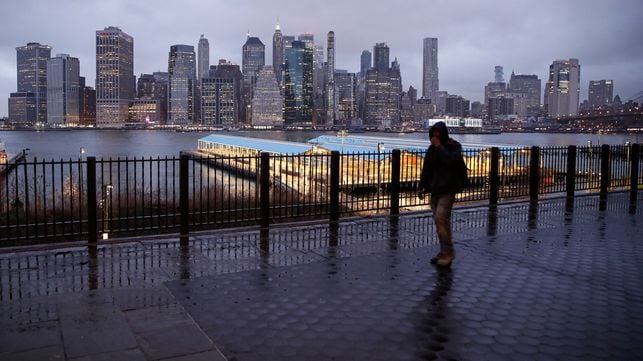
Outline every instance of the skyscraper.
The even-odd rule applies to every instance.
[[[347,71],[338,69],[335,73],[335,77],[337,106],[338,110],[336,119],[338,123],[346,124],[347,122],[356,117],[356,99],[355,92],[356,78],[354,73],[348,73]]]
[[[95,125],[96,121],[96,94],[95,89],[86,85],[85,77],[80,77],[79,80],[80,85],[79,116],[79,120],[81,125]]]
[[[198,80],[208,76],[209,72],[210,63],[209,48],[209,42],[207,38],[202,34],[198,43],[198,73],[197,71]]]
[[[549,76],[545,91],[545,102],[547,107],[549,117],[573,116],[578,114],[580,85],[580,67],[578,59],[571,59],[565,60],[556,60],[550,65]]]
[[[97,125],[101,126],[108,125],[122,125],[129,118],[129,103],[134,97],[136,84],[133,71],[134,55],[134,41],[132,37],[116,27],[109,26],[103,30],[96,31],[96,99]]]
[[[258,37],[252,37],[248,35],[247,40],[242,49],[243,50],[242,63],[242,69],[244,81],[244,87],[247,89],[251,89],[255,83],[256,77],[256,72],[265,65],[265,46]]]
[[[364,77],[366,73],[372,66],[372,54],[369,50],[365,50],[361,52],[360,63],[360,73],[362,77]]]
[[[280,126],[284,124],[283,111],[284,101],[278,84],[275,78],[272,67],[266,66],[258,71],[257,76],[257,80],[253,91],[252,108],[252,126]]]
[[[437,93],[439,90],[439,79],[438,56],[438,39],[428,37],[423,39],[423,78],[422,97],[429,99],[435,104],[437,101]]]
[[[597,81],[590,81],[589,84],[588,98],[589,106],[593,108],[602,106],[611,105],[613,98],[613,80],[599,80]]]
[[[50,58],[51,54],[51,47],[34,42],[25,46],[16,48],[17,56],[17,91],[33,93],[36,107],[36,118],[31,119],[27,119],[27,123],[34,123],[38,122],[43,123],[47,123],[47,62]],[[31,116],[32,112],[27,112],[25,116]]]
[[[329,31],[327,41],[327,55],[326,94],[327,113],[326,118],[326,124],[331,125],[335,124],[337,117],[336,86],[334,78],[335,72],[335,37],[333,31]]]
[[[385,71],[389,69],[389,48],[386,43],[377,43],[374,47],[373,57],[374,63],[374,69],[381,71]]]
[[[512,71],[508,89],[510,94],[514,99],[514,106],[517,114],[522,117],[527,116],[534,116],[539,114],[540,110],[541,81],[536,75],[516,74]],[[521,106],[523,97],[525,105]],[[520,95],[524,93],[524,97]]]
[[[400,66],[396,59],[389,68],[388,62],[389,58],[389,47],[384,43],[377,43],[374,48],[374,55],[375,63],[374,67],[366,72],[364,98],[364,118],[365,124],[378,127],[389,128],[395,125],[400,119],[400,96],[402,92],[401,85],[401,81]]]
[[[293,41],[290,47],[285,49],[285,78],[284,82],[285,88],[285,121],[286,125],[308,125],[312,124],[312,103],[313,83],[312,79],[313,71],[313,61],[312,48],[307,47],[305,43],[301,41]]]
[[[278,82],[280,89],[283,84],[283,74],[284,52],[284,47],[283,38],[280,27],[277,23],[273,37],[273,57],[272,61],[273,71]]]
[[[76,126],[80,124],[80,78],[79,69],[80,67],[78,58],[71,57],[67,54],[59,54],[55,57],[50,59],[47,63],[47,123],[51,125],[71,125]]]
[[[241,103],[242,74],[239,66],[230,63],[224,60],[219,60],[219,64],[210,68],[209,76],[202,80],[201,109],[201,118],[202,124],[213,125],[220,125],[224,127],[230,127],[239,122]]]
[[[190,45],[174,45],[170,48],[168,64],[168,124],[189,124],[195,121],[195,111],[196,71],[196,67],[194,47]]]

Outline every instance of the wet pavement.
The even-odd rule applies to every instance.
[[[101,246],[94,261],[83,247],[0,254],[0,360],[18,360],[310,360],[636,360],[643,354],[643,247],[640,234],[642,198],[633,214],[629,213],[628,194],[611,194],[603,211],[598,197],[576,197],[573,207],[567,207],[564,200],[544,200],[535,205],[516,203],[495,208],[456,208],[453,218],[457,257],[451,269],[440,270],[427,262],[438,250],[430,213],[405,214],[399,218],[381,217],[353,218],[332,226],[327,223],[303,223],[271,228],[267,234],[251,228],[192,235],[189,245],[182,247],[176,239],[148,240]]]

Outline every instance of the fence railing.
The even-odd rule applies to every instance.
[[[0,171],[0,245],[12,245],[29,243],[88,240],[93,244],[99,239],[115,236],[179,232],[186,239],[190,231],[214,228],[258,224],[266,228],[270,223],[301,219],[338,219],[343,216],[384,213],[397,214],[401,211],[428,208],[428,200],[419,199],[416,192],[425,153],[393,150],[384,152],[341,154],[337,152],[294,155],[219,156],[198,151],[176,157],[97,159],[89,156],[86,160],[42,160],[22,161]],[[463,152],[472,185],[456,197],[459,202],[485,202],[493,204],[513,199],[537,199],[545,195],[560,194],[571,198],[578,193],[599,193],[604,197],[610,191],[630,189],[634,201],[641,179],[640,144],[622,146],[554,147],[468,149]]]

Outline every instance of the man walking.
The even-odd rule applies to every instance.
[[[431,144],[427,150],[424,160],[419,186],[419,197],[423,200],[424,194],[430,193],[430,203],[440,245],[440,252],[431,259],[431,263],[446,267],[450,266],[455,257],[452,237],[451,220],[451,213],[455,198],[455,194],[463,191],[466,175],[466,168],[463,161],[461,144],[449,137],[445,122],[439,122],[432,126],[429,132]]]

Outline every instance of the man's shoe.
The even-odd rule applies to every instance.
[[[436,264],[439,259],[442,255],[441,251],[440,253],[439,253],[430,259],[430,263],[432,264]]]
[[[449,267],[453,261],[455,257],[456,256],[452,253],[448,254],[443,254],[438,258],[436,262],[438,266],[445,267]]]

